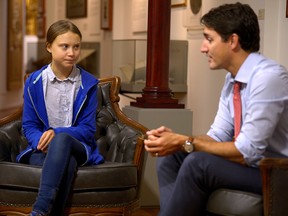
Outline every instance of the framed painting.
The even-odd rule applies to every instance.
[[[113,5],[113,0],[101,0],[101,29],[108,30],[112,30],[112,23]]]
[[[76,18],[82,18],[87,16],[87,0],[66,0],[66,17],[71,19]]]
[[[37,20],[37,36],[40,38],[44,38],[45,36],[45,17],[41,16],[43,17],[38,17]]]
[[[38,0],[38,13],[40,14],[44,14],[45,12],[45,0]]]

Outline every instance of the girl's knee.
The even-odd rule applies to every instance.
[[[69,134],[63,133],[58,133],[60,134],[56,134],[55,137],[54,137],[49,145],[49,149],[50,148],[56,149],[60,151],[65,150],[67,148],[69,148],[70,139],[72,138]]]
[[[66,133],[59,133],[55,135],[54,140],[61,142],[69,141],[72,137],[68,134]]]

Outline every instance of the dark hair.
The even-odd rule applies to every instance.
[[[47,32],[46,39],[46,45],[51,44],[52,44],[56,37],[69,31],[73,32],[74,33],[79,35],[80,39],[82,39],[82,35],[80,31],[77,26],[70,21],[68,20],[61,20],[57,21],[50,26]]]
[[[227,41],[230,35],[234,33],[239,36],[239,42],[241,46],[245,51],[254,52],[259,51],[260,47],[260,31],[257,16],[253,10],[249,5],[238,3],[232,4],[225,4],[211,10],[201,18],[200,22],[207,27],[215,30],[221,37],[223,41]]]

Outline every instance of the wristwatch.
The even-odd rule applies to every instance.
[[[194,151],[194,146],[193,142],[194,138],[193,137],[189,137],[188,140],[186,140],[184,144],[182,146],[184,151],[188,153],[190,153]]]

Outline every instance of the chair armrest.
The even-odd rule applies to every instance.
[[[145,155],[144,146],[144,135],[138,137],[135,151],[134,159],[134,163],[137,167],[138,171],[140,171],[142,174],[141,170],[138,170],[142,167],[144,160]]]
[[[22,134],[22,125],[21,121],[22,113],[22,106],[20,106],[15,112],[11,113],[6,116],[2,118],[0,118],[0,161],[10,161],[14,162],[16,161],[16,157],[20,152],[21,150],[25,149],[27,145],[27,141],[26,140]]]
[[[0,118],[0,127],[8,123],[16,120],[21,118],[22,116],[22,106],[20,106],[20,107],[16,109],[13,113],[8,114],[8,115],[2,118]]]
[[[262,176],[262,181],[264,209],[264,215],[266,216],[270,215],[277,216],[282,216],[287,214],[288,210],[287,199],[288,201],[288,183],[287,185],[288,177],[288,158],[265,158],[260,161],[260,168]]]
[[[0,162],[2,161],[6,161],[11,162],[11,150],[10,145],[11,147],[11,141],[7,135],[7,134],[0,130]]]

